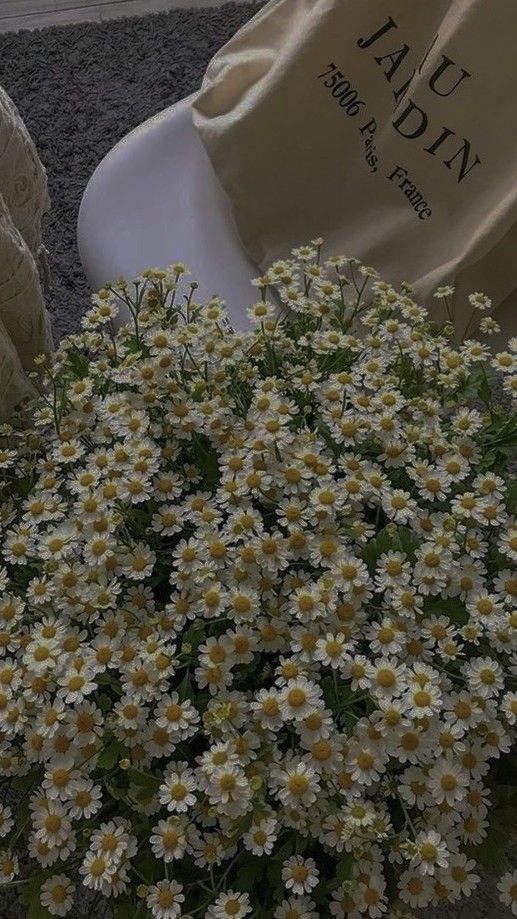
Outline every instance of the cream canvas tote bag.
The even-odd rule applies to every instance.
[[[193,121],[230,201],[243,246],[261,269],[317,235],[325,237],[326,251],[358,257],[394,284],[406,279],[436,318],[442,318],[443,303],[431,297],[438,284],[454,283],[455,324],[460,334],[472,312],[466,294],[480,289],[509,314],[517,285],[517,145],[515,39],[517,32],[517,0],[388,0],[271,0],[212,58],[193,106]]]

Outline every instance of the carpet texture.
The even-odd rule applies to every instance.
[[[264,3],[240,5],[231,2],[221,7],[200,10],[182,9],[141,17],[0,35],[0,81],[20,110],[48,173],[52,210],[44,219],[44,241],[50,253],[51,286],[49,305],[56,339],[78,329],[80,316],[88,309],[90,291],[79,260],[76,242],[76,220],[83,191],[96,166],[117,141],[142,122],[198,88],[210,58]],[[425,912],[425,919],[504,919],[511,914],[497,902],[492,878],[485,878],[476,894],[462,905]],[[26,913],[15,906],[11,894],[0,894],[0,919],[23,919]]]
[[[76,223],[80,202],[86,185],[95,168],[117,141],[148,118],[199,88],[208,63],[213,55],[263,4],[259,2],[253,4],[231,3],[211,9],[181,9],[146,16],[44,29],[30,32],[0,34],[0,82],[18,107],[35,142],[41,159],[47,170],[52,209],[44,218],[43,239],[50,253],[51,288],[49,304],[56,339],[78,328],[79,317],[88,309],[90,292],[79,258],[76,240]]]

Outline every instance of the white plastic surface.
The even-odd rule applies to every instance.
[[[132,279],[146,267],[164,267],[175,261],[183,261],[199,284],[195,299],[201,301],[216,293],[226,301],[229,316],[235,328],[249,327],[245,309],[259,298],[259,292],[249,281],[261,273],[242,248],[235,227],[228,200],[214,172],[208,156],[192,123],[191,110],[193,94],[145,122],[120,141],[101,162],[90,179],[81,203],[78,221],[78,246],[85,273],[94,291],[122,276]]]

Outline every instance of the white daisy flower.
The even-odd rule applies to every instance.
[[[497,888],[499,892],[499,898],[502,903],[510,908],[512,915],[517,915],[517,870],[509,871],[502,875],[497,884]]]
[[[149,887],[147,892],[146,903],[148,908],[155,919],[178,919],[182,913],[182,908],[185,898],[182,885],[173,880],[161,880]]]
[[[64,916],[68,914],[72,906],[74,894],[74,886],[66,875],[60,874],[51,877],[42,884],[40,894],[40,901],[42,906],[45,907],[52,916]]]
[[[310,894],[319,882],[319,873],[316,868],[316,864],[312,858],[305,858],[302,856],[293,856],[282,863],[282,879],[287,890],[299,895],[306,894]]]
[[[160,803],[166,806],[169,811],[180,814],[185,812],[195,804],[196,800],[195,794],[193,793],[196,789],[196,783],[193,772],[188,766],[187,762],[182,761],[170,764],[158,792]]]
[[[252,911],[248,894],[235,892],[230,889],[227,893],[219,894],[213,904],[211,904],[207,913],[207,919],[229,919],[230,916],[233,919],[241,919],[247,915]]]

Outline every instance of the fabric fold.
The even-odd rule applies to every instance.
[[[46,172],[40,161],[34,144],[16,106],[4,90],[0,87],[0,381],[2,386],[0,398],[0,419],[7,419],[21,398],[28,395],[34,395],[36,391],[26,373],[37,369],[33,359],[40,353],[50,354],[53,349],[50,321],[45,305],[39,271],[41,266],[44,283],[48,292],[49,276],[46,252],[41,240],[41,217],[50,207]]]

